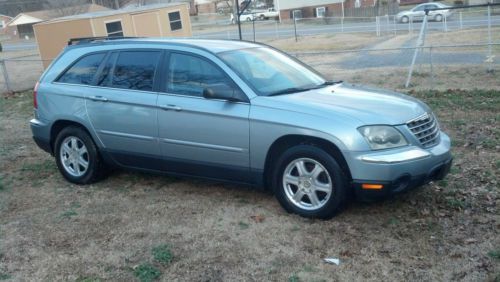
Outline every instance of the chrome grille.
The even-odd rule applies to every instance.
[[[422,146],[426,148],[438,144],[439,140],[439,126],[433,114],[424,113],[425,114],[416,118],[408,122],[407,121],[407,125],[410,130],[419,141]]]

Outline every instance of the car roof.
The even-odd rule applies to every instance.
[[[247,41],[231,40],[219,40],[203,39],[181,38],[128,38],[126,39],[100,40],[96,41],[91,41],[70,46],[70,48],[75,47],[96,46],[100,44],[105,45],[116,45],[136,43],[137,44],[146,44],[150,43],[153,44],[182,46],[203,49],[212,53],[218,53],[235,50],[251,48],[262,47],[263,45]]]

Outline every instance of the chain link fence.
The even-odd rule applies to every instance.
[[[411,20],[407,23],[400,23],[396,16],[388,16],[356,18],[352,17],[315,18],[291,20],[279,23],[275,21],[255,21],[243,24],[243,39],[266,43],[288,52],[333,79],[380,86],[393,89],[400,89],[404,87],[415,50],[419,50],[409,88],[417,89],[448,89],[453,88],[472,89],[481,88],[500,89],[500,6],[495,6],[490,9],[462,9],[454,11],[453,15],[440,22],[429,22],[422,46],[416,44],[422,22]],[[0,92],[13,91],[21,91],[33,88],[43,71],[42,62],[36,50],[24,51],[9,51],[0,53]],[[222,24],[220,15],[212,25],[199,21],[193,24],[195,38],[237,39],[238,35],[236,25]]]

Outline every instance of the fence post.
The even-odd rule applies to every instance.
[[[254,42],[256,41],[256,37],[255,22],[255,18],[254,16],[252,21],[253,29],[253,40]]]
[[[491,7],[492,6],[488,5],[488,59],[489,63],[487,71],[488,73],[492,73],[493,71],[492,62],[493,64],[492,49],[492,45],[491,26]]]
[[[432,51],[433,47],[432,46],[429,48],[430,56],[430,64],[431,80],[431,89],[434,89],[434,77],[433,66],[433,62]]]
[[[294,29],[295,41],[298,42],[297,33],[297,21],[294,13],[294,20],[293,18],[294,24]]]
[[[395,35],[397,35],[397,27],[396,20],[396,16],[394,16],[393,21],[394,36]]]
[[[415,48],[414,54],[412,60],[405,85],[405,89],[409,87],[413,71],[414,66],[417,58],[418,52],[423,46],[424,39],[428,18],[428,13],[426,9],[426,13],[424,17],[419,35]]]
[[[462,11],[460,11],[459,14],[459,23],[460,29],[463,29],[462,15]]]
[[[278,21],[275,22],[275,27],[276,39],[279,39],[279,34],[278,27],[279,29],[278,25]]]
[[[341,31],[343,34],[344,30],[344,17],[342,17],[341,20]]]
[[[443,19],[442,23],[443,21],[443,28],[444,32],[447,32],[448,31],[447,27],[447,23],[446,16],[444,16]]]
[[[6,60],[0,60],[0,64],[2,71],[6,87],[7,92],[11,92],[12,90],[11,85],[10,87],[10,82],[6,66],[5,61]]]
[[[386,16],[386,21],[387,31],[388,35],[390,31],[390,21],[388,13]]]

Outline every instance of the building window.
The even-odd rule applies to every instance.
[[[319,18],[324,18],[326,14],[326,8],[324,7],[320,7],[316,8],[316,17]]]
[[[117,21],[113,22],[110,22],[106,23],[106,28],[108,36],[109,37],[122,37],[123,35],[123,31],[121,21]]]
[[[168,14],[170,25],[171,32],[172,31],[178,30],[182,29],[182,22],[181,18],[180,13],[178,10],[177,12],[173,12],[169,13]]]
[[[302,10],[295,10],[291,11],[292,20],[293,19],[301,19],[302,17]]]
[[[361,5],[360,0],[355,0],[354,6],[356,7],[354,8],[360,8]]]

